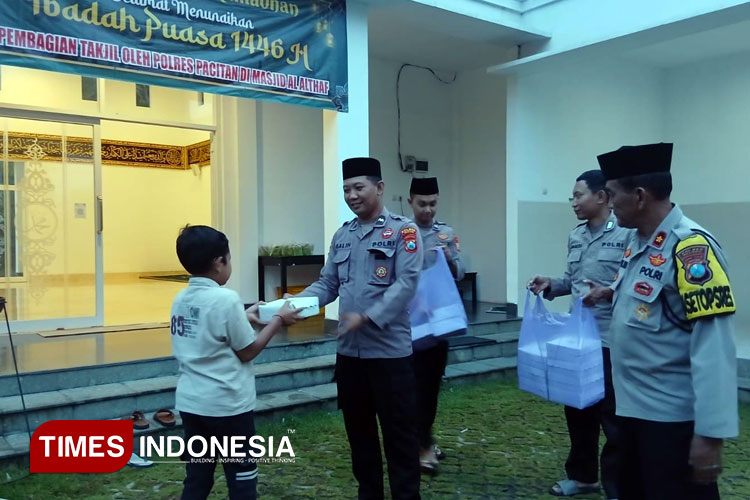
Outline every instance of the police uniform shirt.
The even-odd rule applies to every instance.
[[[737,380],[736,352],[732,336],[734,328],[734,300],[727,274],[727,265],[721,246],[700,226],[685,216],[676,204],[668,215],[650,238],[641,242],[635,233],[625,251],[618,278],[612,286],[614,290],[612,327],[610,332],[617,415],[659,422],[681,422],[695,420],[694,434],[708,437],[726,438],[738,435]]]
[[[335,234],[332,240],[327,260],[318,280],[302,292],[299,296],[317,296],[322,307],[339,297],[339,312],[356,312],[366,314],[370,320],[358,330],[344,333],[340,322],[337,353],[347,356],[365,358],[396,358],[408,356],[412,353],[410,321],[407,308],[416,291],[416,287],[423,262],[423,247],[417,226],[407,218],[392,214],[385,207],[371,228],[362,230],[357,218],[344,224]]]
[[[448,259],[450,265],[451,261],[456,268],[456,275],[455,280],[460,281],[464,276],[464,268],[460,258],[460,254],[459,241],[452,228],[443,222],[436,221],[429,227],[419,227],[425,251],[423,269],[426,269],[433,266],[437,257],[435,252],[431,250],[440,246],[447,246],[450,256]]]
[[[571,294],[574,301],[588,293],[590,289],[585,280],[606,286],[612,284],[619,269],[623,253],[633,231],[619,226],[613,213],[610,213],[603,226],[597,233],[592,233],[587,223],[580,224],[569,233],[567,267],[563,278],[553,278],[543,297],[550,299]],[[611,303],[601,302],[594,306],[593,311],[604,347],[609,347],[609,332],[611,317]]]

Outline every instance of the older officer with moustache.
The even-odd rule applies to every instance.
[[[617,280],[609,287],[594,287],[584,301],[613,300],[613,315],[610,336],[617,414],[620,418],[620,500],[714,500],[719,498],[717,479],[722,469],[723,440],[738,435],[737,366],[733,337],[735,304],[725,254],[717,240],[701,226],[685,216],[679,206],[671,202],[672,180],[671,172],[672,144],[661,143],[637,146],[626,146],[598,157],[619,225],[636,229],[625,251]]]

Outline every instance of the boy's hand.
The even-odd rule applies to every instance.
[[[264,305],[267,303],[263,301],[260,301],[248,307],[245,311],[246,317],[253,327],[256,327],[262,325],[260,320],[258,311],[260,305]]]
[[[273,316],[279,316],[284,326],[290,326],[294,324],[301,319],[299,316],[301,309],[298,309],[292,306],[290,302],[286,301],[278,313]]]

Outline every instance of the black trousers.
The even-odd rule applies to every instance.
[[[447,340],[443,338],[437,338],[434,345],[424,349],[415,348],[413,353],[416,381],[417,415],[418,435],[420,448],[424,450],[431,448],[434,443],[432,428],[437,414],[440,386],[447,362],[449,345]]]
[[[701,485],[691,481],[692,470],[689,464],[689,453],[694,427],[694,422],[659,422],[628,418],[620,418],[620,434],[621,438],[620,455],[621,464],[620,475],[620,500],[716,500],[720,498],[717,484]]]
[[[351,451],[353,473],[359,484],[358,500],[384,500],[383,471],[377,420],[379,420],[387,462],[390,487],[393,500],[419,500],[420,473],[415,411],[415,377],[412,357],[385,359],[366,359],[344,356],[338,353],[336,364],[336,378],[338,390],[338,405],[342,410]]]
[[[612,380],[612,372],[609,348],[603,348],[605,398],[596,404],[582,410],[565,406],[565,414],[571,445],[569,454],[565,466],[568,478],[586,483],[594,483],[598,481],[599,444],[600,428],[604,431],[606,441],[601,452],[601,482],[607,497],[613,499],[619,498],[617,485],[619,452],[618,447],[618,420],[616,416],[615,395]]]
[[[223,417],[208,417],[185,412],[180,412],[184,427],[186,447],[190,438],[194,436],[202,436],[210,445],[210,437],[217,437],[220,441],[222,437],[243,436],[246,444],[242,451],[248,452],[249,448],[248,440],[255,434],[254,413],[250,411],[239,415]],[[203,461],[196,460],[192,461],[186,452],[183,458],[187,461],[186,468],[186,475],[181,500],[206,500],[214,484],[214,474],[217,462],[220,457],[210,457],[215,460]],[[258,475],[257,464],[250,460],[245,460],[241,463],[231,462],[223,462],[223,467],[227,483],[230,500],[257,500],[257,479]],[[195,447],[200,449],[202,444]]]

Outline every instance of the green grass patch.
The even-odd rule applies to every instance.
[[[438,476],[431,478],[423,476],[422,495],[423,499],[454,500],[554,499],[546,492],[552,484],[565,476],[563,465],[568,451],[568,437],[561,407],[519,391],[514,380],[443,388],[435,431],[438,442],[448,455]],[[291,416],[281,421],[260,421],[257,431],[261,435],[283,435],[293,430],[290,439],[297,457],[293,464],[260,464],[259,492],[262,499],[283,500],[322,499],[340,500],[356,498],[356,484],[351,473],[349,449],[340,412],[316,412]],[[106,500],[171,500],[179,498],[185,468],[179,464],[158,464],[148,469],[126,468],[114,474],[43,474],[0,485],[0,498],[11,500],[61,500],[65,499]],[[727,442],[725,448],[725,471],[721,479],[720,489],[725,500],[747,500],[750,496],[750,404],[740,406],[742,421],[741,438]],[[224,499],[228,494],[220,467],[211,499]],[[23,471],[13,465],[0,466],[0,479],[17,476]],[[583,499],[601,499],[601,494],[575,497]]]

